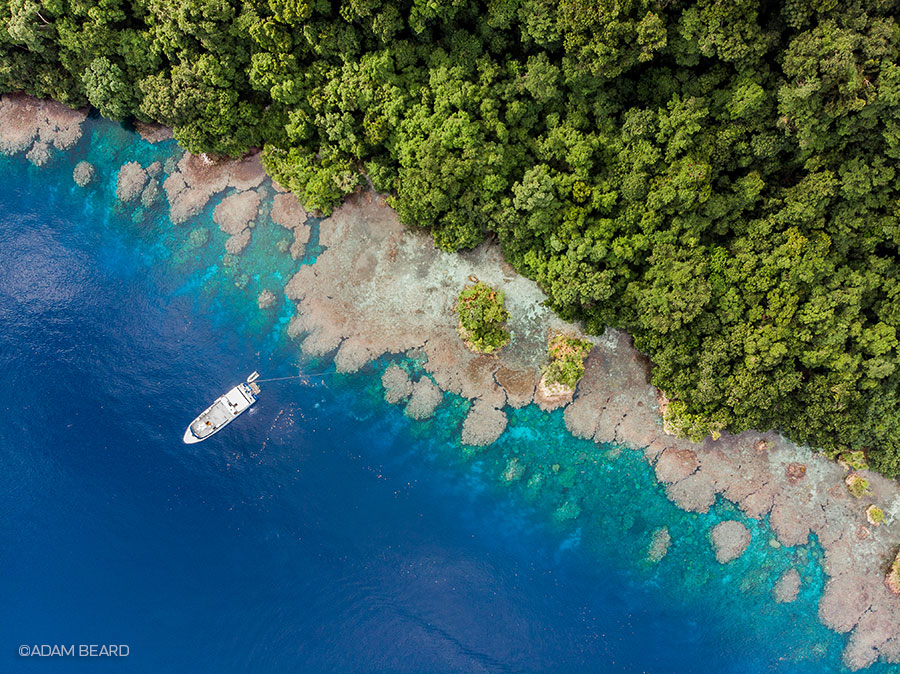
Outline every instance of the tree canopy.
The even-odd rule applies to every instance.
[[[0,91],[22,91],[76,105],[91,104],[107,117],[165,122],[188,150],[235,155],[265,144],[265,165],[277,180],[325,213],[367,179],[389,194],[404,224],[430,229],[438,246],[455,251],[495,235],[514,268],[538,281],[561,316],[582,319],[593,333],[614,325],[628,330],[653,362],[653,382],[665,391],[688,432],[779,428],[795,440],[835,451],[866,449],[872,467],[900,476],[900,375],[898,371],[900,200],[900,31],[897,0],[822,1],[694,0],[0,0]]]
[[[457,297],[455,308],[458,318],[458,333],[468,348],[474,352],[489,354],[505,346],[511,340],[511,333],[503,326],[510,315],[504,306],[505,301],[504,292],[496,290],[484,282],[476,282],[464,287]]]

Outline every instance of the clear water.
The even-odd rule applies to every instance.
[[[496,445],[480,453],[465,452],[456,440],[467,403],[449,395],[433,419],[414,423],[383,401],[380,378],[386,359],[351,377],[328,373],[328,364],[304,361],[284,332],[292,311],[279,292],[298,264],[277,250],[286,233],[261,215],[250,246],[240,258],[223,257],[225,236],[211,222],[212,205],[192,223],[173,227],[164,208],[123,207],[115,200],[115,172],[126,161],[164,160],[178,150],[172,143],[152,146],[114,124],[91,120],[78,147],[39,170],[20,158],[0,158],[0,464],[0,672],[714,672],[839,672],[843,638],[818,625],[815,607],[824,585],[818,546],[773,549],[766,524],[748,521],[754,540],[743,558],[724,567],[715,562],[707,532],[722,519],[742,516],[725,502],[706,515],[685,514],[669,503],[638,453],[572,439],[558,414],[544,414],[532,407],[510,413],[510,428]],[[180,438],[192,415],[254,368],[269,376],[291,375],[299,367],[312,375],[304,380],[264,385],[262,400],[229,428],[203,444],[185,447]],[[126,659],[18,657],[19,644],[128,644]],[[775,580],[792,564],[800,570],[804,589],[794,605],[775,605],[770,597]],[[674,541],[666,558],[656,566],[645,560],[651,533],[667,525]],[[71,182],[72,166],[83,157],[95,164],[98,177],[86,190]],[[266,287],[280,296],[277,307],[261,312],[255,298]],[[315,263],[315,245],[303,263]],[[399,361],[415,373],[419,363]]]

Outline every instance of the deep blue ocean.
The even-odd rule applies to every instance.
[[[115,124],[93,120],[77,147],[39,170],[19,156],[0,160],[0,672],[490,672],[817,673],[839,671],[843,639],[817,624],[816,605],[823,583],[818,545],[775,549],[765,523],[749,522],[754,540],[743,558],[724,567],[715,562],[707,532],[721,518],[742,516],[725,502],[706,515],[684,514],[669,503],[639,454],[572,439],[558,414],[512,410],[510,428],[496,445],[480,453],[465,452],[456,439],[467,403],[449,396],[434,419],[416,423],[382,400],[380,377],[388,359],[351,376],[336,375],[328,362],[307,362],[284,332],[292,311],[278,291],[300,263],[271,253],[284,231],[260,218],[250,248],[238,259],[223,255],[223,236],[211,222],[212,203],[196,220],[178,227],[169,223],[164,205],[124,207],[115,201],[115,171],[129,159],[146,163],[178,153],[174,143],[151,146]],[[294,375],[300,369],[308,378],[264,385],[259,403],[225,430],[199,446],[181,444],[184,427],[209,402],[255,369],[270,377]],[[40,645],[123,644],[130,649],[126,657],[19,657],[18,647]],[[792,564],[805,581],[797,603],[777,606],[771,599],[772,584]],[[659,565],[645,560],[650,535],[659,526],[669,526],[673,546]],[[94,183],[83,189],[72,182],[72,166],[85,157],[98,169]],[[274,309],[259,310],[255,297],[266,287],[282,298]],[[304,264],[315,263],[313,244]],[[412,371],[422,364],[400,361]]]

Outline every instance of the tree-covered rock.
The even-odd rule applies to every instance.
[[[512,337],[504,325],[509,315],[504,306],[504,292],[496,290],[484,282],[477,282],[473,284],[465,286],[458,296],[455,306],[459,321],[458,330],[460,336],[470,350],[481,353],[489,354],[505,346]]]
[[[562,334],[552,336],[548,343],[548,362],[543,369],[543,378],[547,385],[560,385],[573,390],[585,371],[584,360],[594,345],[589,341]]]

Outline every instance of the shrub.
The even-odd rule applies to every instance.
[[[481,281],[474,284],[465,286],[457,298],[455,309],[459,318],[458,333],[470,350],[486,354],[494,352],[509,343],[511,335],[503,326],[509,315],[504,306],[504,294]]]
[[[867,463],[865,453],[862,451],[850,451],[839,454],[838,462],[846,468],[848,468],[853,471],[863,470],[867,470],[869,467]]]
[[[585,372],[584,360],[593,346],[592,342],[560,334],[550,339],[548,346],[549,363],[543,368],[543,374],[547,384],[561,384],[569,388],[574,388]]]
[[[866,513],[867,520],[874,525],[880,525],[884,521],[885,517],[884,512],[877,505],[873,504],[867,508]]]
[[[849,491],[854,497],[859,498],[870,492],[870,485],[867,479],[855,473],[848,476],[845,481]]]

